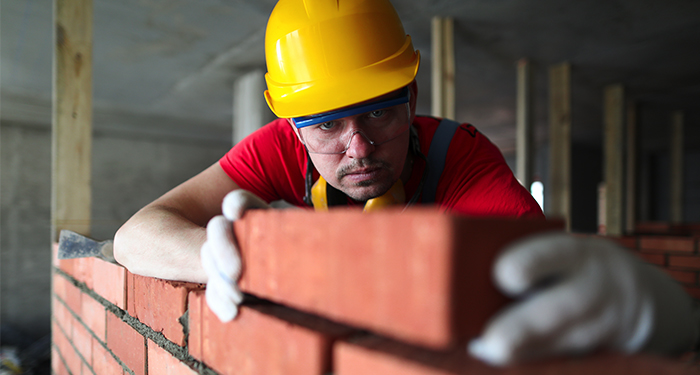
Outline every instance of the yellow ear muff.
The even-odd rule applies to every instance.
[[[363,212],[369,212],[381,209],[390,206],[405,203],[405,193],[402,181],[399,178],[387,193],[379,197],[368,200],[365,205]],[[311,190],[311,198],[315,211],[328,211],[329,204],[328,201],[328,188],[326,180],[321,175],[318,180],[313,186]]]

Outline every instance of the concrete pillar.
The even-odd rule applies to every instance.
[[[620,84],[615,84],[605,87],[604,92],[604,170],[605,192],[605,211],[606,235],[621,236],[623,232],[623,191],[625,175],[624,170],[624,132],[625,128],[624,117],[625,113],[624,98],[624,87]]]
[[[532,71],[532,64],[526,59],[519,59],[517,67],[517,87],[516,110],[516,178],[529,190],[532,182],[534,151],[533,148],[533,130],[534,124],[533,117],[533,94]]]
[[[233,144],[235,144],[253,132],[274,119],[274,116],[267,105],[263,95],[265,88],[264,69],[255,69],[241,76],[234,81],[233,104]]]
[[[92,0],[54,0],[54,28],[52,128],[52,179],[51,214],[51,239],[58,242],[58,235],[62,229],[68,229],[86,235],[90,235],[91,215],[91,168],[92,146],[92,65],[93,5]]]
[[[637,107],[635,103],[630,101],[627,105],[626,128],[626,166],[625,193],[626,197],[625,208],[625,231],[627,235],[635,233],[637,210],[637,188],[638,184],[637,173],[637,153],[638,147],[637,126]]]
[[[433,17],[432,22],[432,115],[436,117],[455,119],[455,69],[453,31],[453,22],[452,18]]]
[[[565,219],[567,231],[571,229],[571,66],[567,62],[550,67],[549,76],[549,125],[550,129],[549,136],[550,155],[549,160],[549,188],[545,187],[545,191],[549,192],[548,197],[545,201],[545,208],[547,216]]]
[[[684,163],[684,113],[681,111],[675,111],[672,115],[670,153],[670,219],[672,223],[679,223],[683,222],[683,202],[684,200],[683,193],[684,177],[683,179]]]

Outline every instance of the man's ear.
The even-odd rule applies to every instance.
[[[298,129],[294,124],[293,119],[289,118],[286,119],[288,123],[292,128],[298,139],[303,143],[303,142],[298,131]]]

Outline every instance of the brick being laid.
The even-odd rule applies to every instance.
[[[491,281],[492,262],[504,245],[530,234],[561,229],[562,222],[489,218],[472,218],[445,214],[433,209],[417,208],[401,213],[398,209],[363,215],[359,210],[333,210],[327,213],[292,210],[251,211],[233,225],[243,258],[244,269],[240,285],[244,291],[298,309],[415,344],[436,348],[452,346],[478,334],[489,317],[506,304],[508,300],[496,290]]]
[[[559,358],[536,361],[509,367],[493,367],[469,356],[464,348],[447,351],[430,351],[375,336],[368,336],[338,342],[334,349],[334,375],[357,375],[372,374],[395,375],[449,375],[467,374],[476,375],[532,375],[549,374],[554,375],[591,374],[646,375],[666,374],[671,375],[688,375],[697,373],[697,369],[690,365],[685,361],[650,355],[638,355],[632,356],[615,353],[601,353],[588,357],[584,361],[579,357]]]

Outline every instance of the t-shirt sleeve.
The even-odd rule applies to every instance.
[[[240,188],[250,191],[268,202],[282,199],[294,205],[303,206],[304,178],[306,155],[303,147],[286,121],[282,119],[278,119],[264,126],[237,144],[219,160],[219,164],[228,175]]]
[[[462,124],[457,130],[450,145],[444,170],[440,179],[436,195],[436,200],[444,208],[449,211],[468,215],[489,216],[533,217],[544,217],[540,207],[528,191],[517,181],[497,147],[475,128],[468,124]]]

